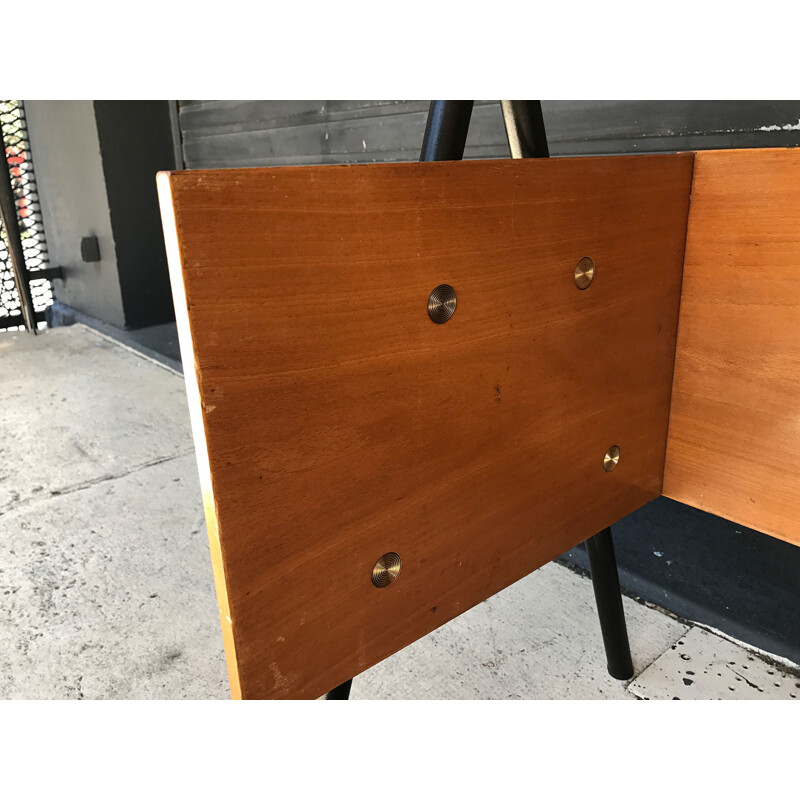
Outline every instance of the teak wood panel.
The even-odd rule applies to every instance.
[[[800,268],[800,150],[741,150],[696,153],[664,486],[667,496],[800,545]]]
[[[316,698],[490,596],[661,493],[692,162],[692,155],[202,171],[160,174],[159,185],[186,376],[233,695],[248,698]],[[456,288],[459,306],[450,322],[437,326],[427,317],[427,295],[442,282]],[[394,551],[403,559],[399,578],[387,588],[374,588],[370,573],[379,556]],[[582,256],[594,258],[597,276],[589,290],[578,291],[572,275]],[[603,455],[613,443],[622,449],[617,471],[603,472]]]

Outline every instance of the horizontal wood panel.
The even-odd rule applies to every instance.
[[[247,698],[316,697],[415,640],[661,493],[692,155],[568,160],[497,161],[183,172],[159,176],[179,326],[234,693]],[[458,293],[458,308],[449,323],[435,326],[426,315],[427,294],[440,283],[450,283]],[[393,550],[403,558],[399,578],[386,589],[375,589],[369,577],[376,559]],[[586,292],[576,289],[572,271],[582,255],[594,258],[597,278]],[[618,469],[604,473],[603,454],[614,443],[623,451]]]
[[[745,150],[696,154],[664,488],[667,496],[800,545],[800,286],[797,275],[800,264],[800,150]]]

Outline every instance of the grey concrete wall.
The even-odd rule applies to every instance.
[[[93,101],[25,101],[31,147],[41,203],[46,239],[52,265],[64,267],[64,280],[54,280],[54,298],[84,313],[120,327],[125,324],[113,234],[93,105]],[[100,262],[86,263],[81,260],[80,238],[91,235],[98,236],[101,258]]]
[[[180,101],[180,125],[183,135],[183,151],[187,168],[243,167],[272,165],[412,161],[418,158],[430,102],[424,101],[361,100],[357,101]],[[793,146],[800,144],[800,101],[544,101],[543,112],[552,156],[672,151],[698,149]],[[509,157],[509,153],[498,101],[476,101],[464,158]]]

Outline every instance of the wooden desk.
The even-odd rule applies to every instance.
[[[158,179],[184,365],[233,695],[246,698],[315,698],[461,613],[662,493],[675,497],[735,518],[784,536],[796,511],[796,454],[800,431],[793,413],[800,304],[788,273],[799,246],[792,209],[773,227],[789,189],[768,191],[758,177],[765,168],[800,170],[800,154],[782,150],[782,167],[768,155],[718,154],[197,171],[160,174]],[[718,228],[744,236],[752,253],[766,240],[775,244],[750,282],[725,259]],[[427,313],[428,294],[441,283],[455,288],[458,308],[446,324],[433,324]],[[394,583],[377,589],[370,578],[378,559],[396,552],[403,563]],[[729,480],[725,464],[736,474],[753,439],[761,443],[759,469],[737,483]],[[718,423],[705,400],[709,393],[720,403],[736,398],[735,429]],[[577,289],[573,272],[582,256],[594,259],[595,277],[588,289]],[[683,298],[681,290],[693,167],[696,163]],[[734,195],[719,187],[743,170],[750,176]],[[604,471],[604,455],[613,444],[621,448],[617,469]],[[761,302],[741,301],[733,314],[727,306],[755,290]],[[705,506],[715,474],[724,485]],[[771,350],[773,357],[754,371],[753,359]],[[706,302],[717,302],[724,313],[704,314]],[[672,392],[679,311],[682,323]],[[716,365],[698,377],[696,363]],[[716,460],[698,467],[713,446]],[[749,337],[751,315],[762,324]],[[775,274],[780,247],[787,260]]]

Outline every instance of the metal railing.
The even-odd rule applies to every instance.
[[[33,168],[23,102],[16,100],[0,100],[0,144],[5,158],[0,164],[6,168],[0,175],[0,305],[0,330],[34,330],[46,327],[45,310],[53,302],[52,281],[54,270],[49,268],[42,216]]]

